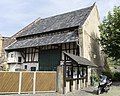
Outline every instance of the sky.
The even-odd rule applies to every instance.
[[[53,16],[59,14],[65,13],[71,11],[77,10],[82,8],[90,6],[95,2],[96,2],[96,6],[97,5],[100,17],[101,22],[106,15],[107,15],[108,11],[110,11],[112,10],[114,6],[120,6],[120,0],[1,0],[0,3],[0,34],[5,37],[9,37],[13,35],[29,24],[35,20],[40,17],[41,18],[45,18],[51,16]]]

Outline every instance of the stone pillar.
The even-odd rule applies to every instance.
[[[91,78],[90,80],[91,76],[91,69],[92,68],[88,67],[88,85],[91,85]]]
[[[62,66],[58,66],[57,69],[57,80],[56,78],[57,82],[57,89],[56,89],[58,93],[63,94],[64,94],[64,67]]]

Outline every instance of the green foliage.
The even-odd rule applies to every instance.
[[[102,74],[107,76],[107,77],[112,79],[113,76],[111,72],[107,71],[103,71]]]
[[[116,72],[112,73],[112,80],[115,81],[120,81],[120,72]]]
[[[111,72],[103,71],[102,74],[107,76],[109,78],[113,80],[111,81],[120,81],[120,72]]]
[[[108,13],[107,17],[104,19],[102,23],[99,27],[101,33],[100,36],[101,37],[100,41],[102,46],[103,46],[103,51],[109,56],[107,57],[112,57],[114,61],[115,59],[116,61],[120,59],[120,6],[118,7],[114,7],[113,11]]]
[[[108,58],[108,61],[109,65],[115,65],[120,66],[120,59],[112,61],[114,60],[112,58]]]
[[[99,81],[99,77],[96,71],[92,70],[91,77],[91,85],[94,86],[95,86],[98,81]]]

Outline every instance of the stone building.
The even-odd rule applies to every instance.
[[[6,66],[3,66],[7,61],[7,56],[6,55],[5,48],[11,44],[16,41],[16,37],[20,35],[22,32],[22,30],[18,32],[17,33],[10,37],[3,37],[0,33],[0,70],[2,70],[4,69],[2,68]],[[30,25],[31,24],[27,25],[30,26]],[[25,29],[25,28],[24,27],[24,29]]]
[[[98,40],[99,36],[99,31],[98,27],[100,23],[99,21],[99,17],[98,10],[95,4],[92,6],[78,10],[62,14],[46,18],[36,20],[28,26],[18,32],[19,34],[16,38],[15,42],[9,45],[6,49],[8,59],[8,63],[10,67],[10,71],[16,71],[14,70],[24,69],[29,71],[33,71],[37,70],[41,71],[46,70],[50,71],[57,70],[57,68],[63,60],[64,59],[63,52],[65,52],[78,56],[85,58],[94,64],[101,66],[100,53],[100,48]]]
[[[9,42],[10,40],[10,38],[8,37],[3,37],[1,34],[0,36],[0,70],[3,70],[4,64],[7,65],[7,58],[5,54],[6,54],[5,49],[4,51],[5,47],[7,47],[9,44],[8,40]]]
[[[16,36],[15,34],[12,39],[13,40],[11,44],[10,45],[6,47],[7,58],[7,62],[9,66],[9,70],[12,71],[26,70],[27,71],[57,71],[59,76],[59,73],[64,74],[58,78],[58,82],[59,80],[63,80],[62,84],[57,85],[59,86],[58,90],[62,88],[58,85],[62,85],[64,90],[71,91],[76,88],[75,85],[79,85],[81,81],[79,80],[82,80],[83,84],[85,80],[85,82],[89,82],[85,84],[90,84],[91,69],[97,66],[101,68],[101,64],[100,47],[98,40],[99,36],[99,31],[98,27],[100,23],[99,18],[97,7],[94,3],[93,5],[86,8],[54,16],[46,18],[36,20],[18,32]]]

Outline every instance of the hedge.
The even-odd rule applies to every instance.
[[[103,74],[107,76],[107,77],[112,79],[112,81],[117,81],[115,82],[120,81],[120,72],[109,72],[105,71],[101,73],[103,73]]]

